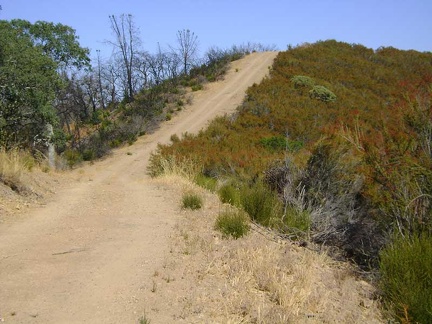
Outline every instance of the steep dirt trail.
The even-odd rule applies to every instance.
[[[160,187],[145,174],[150,154],[160,143],[167,143],[172,134],[193,133],[198,131],[217,115],[232,112],[241,102],[247,87],[261,80],[267,73],[277,53],[253,53],[241,61],[234,62],[224,81],[208,85],[207,90],[196,93],[193,103],[152,135],[142,137],[132,146],[117,150],[107,159],[75,170],[68,178],[70,182],[45,206],[31,210],[18,221],[0,225],[0,318],[9,323],[136,323],[145,310],[146,302],[151,296],[148,285],[156,269],[164,266],[165,257],[169,251],[169,236],[179,214],[179,205],[171,201]]]

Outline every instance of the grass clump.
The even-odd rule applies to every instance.
[[[289,234],[291,238],[296,239],[307,239],[310,233],[311,223],[311,216],[309,211],[305,210],[300,210],[291,206],[287,206],[281,219],[275,225],[280,231],[286,234]]]
[[[218,194],[220,199],[222,203],[227,203],[234,206],[239,207],[241,206],[241,201],[240,192],[238,188],[231,184],[225,184],[219,189]]]
[[[30,153],[16,149],[8,151],[0,149],[0,182],[11,188],[13,190],[17,192],[21,192],[26,190],[26,186],[23,182],[22,178],[24,174],[32,170],[32,168],[36,166],[37,162],[31,155]]]
[[[231,210],[227,210],[219,214],[216,220],[215,228],[221,232],[225,237],[231,237],[237,239],[245,235],[249,232],[250,228],[249,219],[248,215],[242,210],[233,209]]]
[[[389,307],[402,322],[411,323],[432,323],[432,238],[425,234],[408,238],[398,237],[381,252],[380,257],[380,264],[381,282],[383,293]]]
[[[197,174],[201,173],[202,167],[198,159],[190,158],[183,158],[179,159],[174,155],[172,155],[165,157],[159,154],[152,154],[150,158],[150,162],[147,171],[150,176],[153,177],[176,175],[183,177],[193,182]]]
[[[151,322],[149,318],[148,319],[146,315],[143,315],[139,320],[139,324],[150,324]]]
[[[192,193],[186,193],[183,195],[182,202],[182,208],[186,209],[197,210],[203,207],[203,199],[198,194]]]
[[[278,199],[277,195],[261,183],[257,183],[251,186],[245,186],[241,188],[241,204],[245,211],[249,214],[252,219],[265,226],[269,226],[273,225],[275,221],[280,220],[283,213],[282,202]]]
[[[66,162],[69,167],[71,168],[76,165],[83,161],[83,157],[79,151],[71,149],[67,149],[62,155]]]

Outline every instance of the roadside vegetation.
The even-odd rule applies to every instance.
[[[329,246],[369,274],[375,274],[376,284],[380,287],[385,305],[395,319],[405,322],[432,323],[432,266],[432,237],[432,54],[385,47],[373,50],[358,44],[348,44],[330,40],[297,46],[279,54],[267,78],[249,89],[243,103],[234,115],[216,118],[206,130],[194,135],[173,136],[171,145],[160,146],[158,152],[152,156],[148,172],[153,176],[170,173],[179,174],[218,194],[222,202],[234,206],[220,214],[215,227],[227,237],[239,239],[248,233],[251,222],[272,230],[284,239]],[[68,26],[41,21],[34,23],[22,20],[0,21],[0,182],[19,194],[24,194],[29,190],[22,176],[37,165],[48,171],[47,155],[54,148],[58,158],[48,163],[64,168],[102,157],[118,146],[132,143],[140,136],[153,131],[159,123],[170,119],[192,101],[191,93],[205,88],[205,83],[222,79],[230,63],[251,52],[272,49],[258,44],[247,44],[226,49],[210,48],[201,59],[197,55],[197,36],[189,30],[177,31],[177,46],[151,54],[143,49],[131,15],[109,17],[110,27],[115,37],[111,43],[114,55],[108,59],[97,56],[92,65],[88,49],[80,47],[75,30]],[[184,208],[198,209],[202,202],[199,197],[189,196],[182,201]],[[131,52],[127,50],[129,44],[138,44]]]
[[[198,36],[190,30],[178,30],[177,35],[177,44],[166,49],[158,48],[157,53],[149,53],[142,48],[140,36],[131,15],[109,16],[109,26],[115,38],[108,42],[113,48],[112,58],[103,58],[97,51],[97,57],[90,60],[89,49],[81,47],[74,29],[65,25],[42,21],[34,23],[19,19],[8,21],[0,19],[0,31],[3,36],[0,41],[0,147],[5,153],[24,150],[37,157],[47,157],[51,167],[63,169],[73,167],[83,161],[92,161],[108,154],[115,147],[132,144],[138,137],[155,130],[162,121],[169,120],[192,101],[191,92],[202,90],[206,83],[223,79],[231,61],[236,60],[253,51],[265,50],[270,47],[250,43],[225,49],[215,47],[208,49],[202,57],[198,56]],[[1,180],[8,183],[12,180]]]
[[[277,231],[288,238],[304,240],[337,248],[342,255],[370,274],[375,274],[376,284],[382,286],[382,296],[393,317],[403,322],[431,322],[432,305],[428,300],[419,304],[413,301],[427,295],[432,286],[432,268],[425,264],[414,269],[420,261],[432,259],[428,246],[431,242],[432,218],[432,111],[431,107],[432,81],[432,54],[398,50],[390,47],[373,50],[357,44],[347,44],[331,40],[298,46],[278,55],[269,78],[250,88],[243,103],[235,115],[218,118],[209,125],[208,129],[195,136],[186,135],[171,145],[162,146],[152,158],[149,171],[153,176],[162,173],[160,160],[173,160],[180,166],[185,161],[196,164],[194,176],[201,184],[217,180],[221,185],[219,191],[222,201],[238,207],[247,212],[252,220]],[[398,274],[387,269],[401,269]]]

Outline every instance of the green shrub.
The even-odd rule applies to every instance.
[[[320,100],[324,102],[331,102],[336,101],[336,95],[324,86],[317,85],[312,88],[309,93],[311,98]]]
[[[167,113],[165,117],[165,120],[168,121],[172,119],[172,114],[171,113]]]
[[[92,161],[96,158],[96,154],[94,150],[92,149],[85,149],[82,153],[82,157],[84,161]]]
[[[293,83],[295,88],[300,88],[305,87],[312,88],[315,84],[314,80],[312,78],[305,76],[299,75],[297,75],[291,78],[291,82]]]
[[[180,141],[180,139],[178,135],[176,134],[172,134],[170,138],[170,140],[174,143],[176,143]]]
[[[214,192],[216,191],[217,183],[217,179],[210,177],[208,177],[202,174],[200,174],[195,177],[195,181],[199,186],[204,188],[212,192]]]
[[[112,140],[109,144],[110,147],[113,148],[119,147],[122,143],[120,139],[116,139]]]
[[[203,89],[203,85],[202,84],[198,84],[191,87],[191,88],[193,92],[198,91]]]
[[[182,208],[194,210],[200,209],[201,208],[203,204],[203,200],[202,199],[198,194],[192,193],[187,193],[183,195],[182,202]]]
[[[65,159],[69,167],[72,167],[83,160],[83,158],[81,154],[78,151],[70,149],[67,149],[63,154],[63,156]]]
[[[411,238],[398,237],[381,252],[380,267],[382,288],[387,304],[401,320],[414,323],[432,323],[432,237],[425,234]]]
[[[235,240],[245,235],[249,232],[250,228],[249,219],[248,215],[242,210],[226,210],[218,215],[216,221],[215,228],[221,232],[225,237],[233,237]]]
[[[305,210],[299,210],[295,208],[288,206],[286,209],[284,214],[280,221],[281,226],[280,229],[283,233],[289,234],[294,238],[306,238],[308,234],[310,229],[311,221],[310,213]]]
[[[269,226],[282,217],[282,204],[275,193],[260,183],[258,183],[251,186],[245,186],[241,188],[240,197],[241,195],[241,203],[245,211],[249,214],[252,219],[265,226]]]
[[[231,184],[225,184],[219,189],[218,193],[219,197],[222,202],[223,203],[227,203],[238,207],[241,205],[240,200],[240,191],[235,187]]]
[[[271,151],[285,150],[285,149],[291,152],[295,152],[302,148],[303,146],[303,142],[299,141],[292,141],[283,136],[270,136],[272,137],[267,137],[260,139],[260,144]]]

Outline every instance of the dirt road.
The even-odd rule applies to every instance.
[[[208,85],[206,90],[196,93],[193,103],[151,135],[142,137],[132,146],[120,149],[103,161],[74,170],[69,177],[71,181],[46,206],[32,210],[15,222],[0,225],[0,318],[8,323],[136,323],[145,310],[145,302],[152,294],[143,284],[149,282],[156,269],[161,267],[169,250],[169,236],[179,214],[179,206],[171,201],[160,187],[146,175],[146,168],[150,154],[159,143],[167,143],[172,134],[192,133],[198,131],[217,115],[232,112],[241,102],[247,87],[263,79],[277,53],[253,53],[242,60],[233,63],[230,71],[224,81]]]

